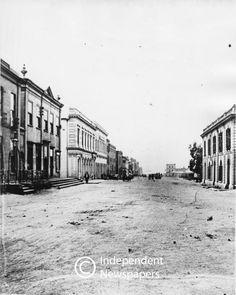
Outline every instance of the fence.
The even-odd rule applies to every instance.
[[[0,182],[2,185],[16,183],[36,183],[41,181],[42,180],[48,179],[48,172],[46,171],[25,170],[21,170],[13,172],[14,171],[6,170],[1,170],[0,173]]]

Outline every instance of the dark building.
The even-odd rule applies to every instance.
[[[108,177],[114,177],[116,173],[116,148],[115,146],[111,144],[109,140],[107,140],[107,173]]]
[[[14,181],[18,183],[40,177],[47,177],[60,176],[60,132],[61,110],[63,106],[59,101],[59,99],[55,99],[50,87],[46,90],[44,90],[29,79],[22,77],[10,67],[11,66],[1,59],[1,129],[0,133],[1,149],[1,180],[9,183]],[[22,72],[23,76],[28,72],[23,68]]]

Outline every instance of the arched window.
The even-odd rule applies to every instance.
[[[213,154],[216,154],[216,136],[214,136],[213,139]]]
[[[219,153],[223,151],[223,139],[222,132],[220,132],[218,136],[218,149]]]
[[[211,139],[208,139],[208,155],[211,155]]]

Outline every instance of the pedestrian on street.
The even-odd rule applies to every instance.
[[[89,179],[89,174],[90,173],[86,172],[84,178],[85,176],[85,180],[87,184]]]

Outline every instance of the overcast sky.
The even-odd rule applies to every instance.
[[[108,131],[111,142],[126,155],[135,157],[141,164],[145,172],[164,171],[166,163],[176,163],[177,167],[188,166],[189,156],[188,146],[195,141],[201,143],[200,134],[205,127],[233,105],[236,101],[236,1],[199,1],[190,1],[104,0],[53,0],[41,1],[27,0],[0,0],[0,56],[19,72],[25,62],[28,72],[27,77],[45,89],[50,85],[55,96],[59,94],[65,106],[64,111],[70,106],[76,107],[89,118],[98,122]]]

